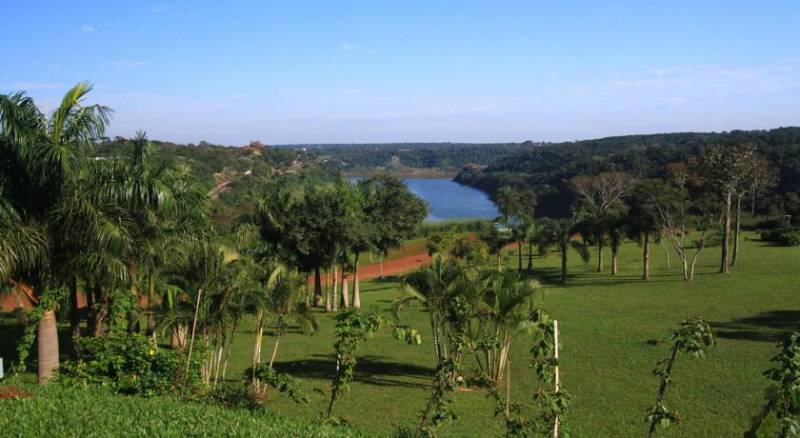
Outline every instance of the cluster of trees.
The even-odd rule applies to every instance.
[[[571,216],[571,207],[579,199],[571,184],[572,178],[584,175],[595,175],[607,172],[625,172],[638,179],[668,178],[668,163],[685,162],[701,155],[712,146],[734,147],[743,144],[751,144],[762,158],[768,161],[778,177],[778,183],[770,194],[752,190],[744,202],[751,213],[799,215],[800,211],[799,195],[800,191],[800,128],[788,127],[764,131],[733,131],[726,133],[683,133],[625,136],[545,145],[531,148],[516,154],[501,155],[490,163],[487,169],[465,169],[456,177],[457,181],[484,190],[495,199],[500,188],[506,186],[535,190],[539,200],[538,214],[545,217],[561,218]]]
[[[642,246],[642,279],[649,279],[651,257],[650,248],[651,242],[662,241],[672,248],[679,258],[685,280],[692,280],[699,253],[706,247],[719,243],[721,247],[720,272],[726,273],[737,264],[744,203],[756,194],[763,195],[777,184],[777,175],[770,162],[759,153],[753,145],[745,143],[733,146],[710,146],[703,153],[684,162],[666,163],[664,171],[665,177],[639,179],[634,175],[622,172],[603,172],[593,175],[578,175],[568,182],[575,199],[568,218],[533,220],[533,210],[536,204],[536,193],[529,189],[515,189],[508,185],[498,190],[495,198],[503,220],[511,230],[509,240],[517,241],[520,245],[518,269],[522,270],[523,243],[528,242],[528,270],[532,269],[534,244],[541,254],[556,246],[562,257],[562,283],[567,280],[567,252],[574,247],[588,262],[590,245],[597,248],[597,272],[605,270],[604,248],[611,248],[611,275],[618,274],[618,257],[620,246],[629,238]]]
[[[275,253],[288,265],[314,276],[314,304],[334,312],[340,307],[360,308],[360,290],[358,272],[360,255],[368,251],[377,251],[383,258],[390,249],[401,245],[403,241],[409,238],[427,215],[427,204],[409,191],[401,179],[384,173],[352,184],[339,175],[334,181],[286,186],[281,179],[268,185],[259,198],[257,213],[252,223],[270,255]],[[324,294],[322,277],[325,270],[333,275]],[[349,289],[349,279],[352,279],[353,293],[351,301]],[[341,297],[338,292],[340,283],[342,288]]]
[[[225,233],[210,219],[210,198],[190,166],[179,160],[165,160],[143,132],[124,144],[128,152],[96,159],[96,143],[101,139],[113,111],[104,106],[85,104],[92,86],[82,82],[68,91],[53,114],[43,114],[24,92],[0,96],[0,287],[33,304],[28,335],[20,345],[21,367],[35,338],[38,342],[38,381],[46,382],[60,363],[57,315],[70,317],[72,336],[89,335],[110,340],[140,332],[151,337],[154,347],[158,336],[168,337],[173,347],[186,353],[187,372],[193,355],[202,358],[202,379],[211,386],[225,377],[232,343],[243,316],[254,315],[257,321],[251,379],[255,388],[265,384],[285,386],[286,380],[271,371],[281,336],[290,324],[298,324],[312,332],[316,327],[307,293],[309,272],[315,276],[315,304],[322,304],[320,272],[329,267],[354,275],[354,293],[352,303],[343,277],[342,306],[360,307],[357,274],[359,253],[369,250],[385,251],[407,239],[427,214],[426,204],[409,192],[400,179],[381,174],[354,185],[341,178],[320,185],[317,174],[311,182],[276,176],[274,183],[266,184],[255,203],[254,213],[239,221],[236,233]],[[275,340],[268,366],[262,366],[263,332],[268,319],[276,323]],[[340,300],[334,286],[324,301],[329,310],[335,310]]]

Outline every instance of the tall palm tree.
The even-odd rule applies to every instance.
[[[476,357],[479,367],[489,378],[499,384],[502,380],[505,372],[514,335],[520,331],[533,329],[534,325],[530,315],[533,310],[532,299],[539,283],[531,281],[523,281],[517,273],[506,272],[504,273],[489,273],[484,282],[474,283],[482,286],[474,289],[473,307],[475,310],[476,322],[468,326],[467,334],[477,346]]]
[[[576,228],[577,222],[575,219],[562,219],[558,220],[550,219],[543,219],[537,239],[540,253],[546,253],[549,248],[555,246],[559,251],[561,258],[561,274],[560,279],[561,283],[566,283],[567,279],[568,259],[569,248],[571,248],[578,252],[582,259],[586,262],[588,262],[590,255],[589,251],[586,245],[580,242],[571,240],[578,232]]]
[[[433,340],[437,361],[437,365],[441,365],[450,358],[448,318],[453,307],[454,299],[472,286],[476,279],[472,276],[472,272],[462,264],[454,260],[445,259],[442,254],[437,253],[433,255],[431,263],[405,276],[403,283],[404,296],[395,301],[393,306],[396,315],[412,302],[420,302],[429,314]]]
[[[32,244],[41,243],[37,250],[20,248],[20,239],[6,239],[0,244],[9,255],[1,270],[5,276],[29,284],[36,296],[70,285],[73,273],[69,271],[67,261],[82,250],[71,244],[69,236],[77,231],[64,226],[64,217],[75,213],[77,194],[84,192],[77,177],[81,164],[81,152],[102,135],[110,119],[111,109],[98,105],[86,105],[84,100],[93,87],[83,81],[67,91],[57,109],[49,116],[43,115],[35,106],[33,100],[21,93],[2,96],[0,100],[0,150],[4,164],[15,164],[2,167],[0,179],[6,214],[9,218],[13,217],[28,230],[28,237],[38,236],[38,239],[26,239]],[[39,383],[45,383],[58,365],[58,339],[55,322],[54,307],[42,308],[42,318],[38,328],[39,348]],[[92,241],[104,241],[105,235],[86,236]],[[91,229],[93,233],[105,233],[105,229]]]

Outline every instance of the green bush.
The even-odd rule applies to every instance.
[[[780,233],[778,237],[778,242],[784,246],[800,246],[800,229],[787,229]]]
[[[763,241],[774,242],[784,246],[800,246],[800,229],[796,228],[778,228],[780,229],[767,230],[761,232],[761,238]]]
[[[121,333],[100,338],[79,337],[75,339],[75,348],[78,355],[78,361],[63,363],[59,369],[58,381],[68,386],[78,386],[90,384],[106,386],[119,393],[151,396],[176,392],[186,384],[190,390],[200,386],[202,380],[200,371],[202,354],[198,352],[190,365],[188,379],[185,373],[186,357],[181,351],[160,349],[151,340],[140,334]]]

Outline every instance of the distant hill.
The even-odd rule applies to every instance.
[[[456,176],[455,181],[487,191],[491,197],[501,187],[507,185],[534,189],[538,195],[537,215],[559,217],[567,215],[574,198],[568,184],[569,179],[578,175],[595,174],[606,171],[624,171],[641,178],[660,177],[666,163],[686,160],[691,156],[699,154],[706,147],[713,144],[729,144],[747,142],[754,144],[765,157],[770,160],[780,174],[780,181],[775,191],[776,195],[764,200],[759,208],[780,211],[783,207],[783,195],[800,192],[800,127],[786,127],[770,130],[748,131],[735,131],[719,133],[678,133],[622,136],[572,142],[556,143],[527,148],[517,153],[503,155],[492,161],[484,168],[472,166],[464,169]]]

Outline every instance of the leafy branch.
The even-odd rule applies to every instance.
[[[800,423],[798,419],[800,412],[800,332],[795,332],[778,347],[782,348],[777,355],[772,358],[772,362],[777,363],[774,367],[764,372],[765,377],[773,381],[775,386],[771,393],[771,397],[760,413],[753,421],[751,428],[746,436],[756,436],[764,421],[772,412],[781,424],[777,437],[795,437],[800,436]]]
[[[658,362],[652,373],[660,379],[658,391],[655,404],[649,411],[645,421],[650,424],[648,437],[653,437],[657,430],[667,428],[673,424],[680,423],[681,417],[676,411],[672,411],[664,404],[663,399],[668,387],[672,382],[672,372],[674,363],[679,353],[687,354],[694,357],[701,358],[705,357],[708,347],[712,346],[715,342],[710,326],[700,318],[684,320],[678,328],[673,331],[671,337],[673,344],[669,356]]]

